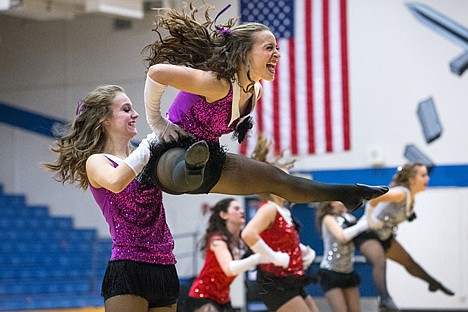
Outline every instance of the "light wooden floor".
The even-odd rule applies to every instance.
[[[45,310],[37,310],[19,311],[15,311],[18,312],[104,312],[104,307],[89,307],[87,308],[81,308],[69,309],[65,309]]]
[[[38,310],[18,311],[14,312],[104,312],[104,307],[89,307],[87,308],[64,309],[44,310]],[[371,298],[365,297],[361,299],[361,312],[374,312],[378,311],[378,303],[376,298]],[[322,297],[318,298],[313,298],[318,306],[320,312],[329,312],[331,311],[326,300]]]

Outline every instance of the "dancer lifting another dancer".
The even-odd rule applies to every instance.
[[[173,253],[174,241],[166,221],[165,211],[162,200],[162,191],[153,185],[139,183],[135,178],[149,158],[149,143],[152,139],[153,134],[143,140],[135,150],[129,141],[137,134],[135,125],[138,115],[123,88],[113,85],[103,85],[89,93],[77,108],[77,114],[66,133],[58,140],[52,150],[58,154],[57,161],[44,165],[49,170],[55,172],[58,181],[78,184],[83,190],[90,189],[108,224],[113,243],[111,257],[107,267],[102,286],[106,312],[119,312],[176,311],[176,304],[179,294],[179,282],[175,266],[176,260]]]
[[[213,22],[209,16],[212,6],[205,8],[205,20],[199,23],[196,19],[198,9],[190,3],[190,12],[186,13],[170,9],[156,19],[157,40],[145,48],[149,65],[144,94],[147,120],[159,140],[151,146],[152,156],[140,179],[150,179],[167,192],[173,194],[184,194],[219,193],[237,195],[272,193],[295,203],[301,203],[337,200],[343,202],[347,209],[352,211],[361,206],[362,201],[377,197],[387,192],[388,188],[358,184],[354,185],[328,184],[290,175],[278,168],[238,154],[226,152],[219,142],[221,135],[232,133],[241,143],[251,126],[251,113],[262,94],[261,80],[273,81],[280,56],[275,37],[266,25],[255,23],[246,23],[234,26],[235,19],[231,19],[224,25],[216,24],[218,15]],[[161,98],[168,85],[180,90],[164,118],[161,112]],[[165,37],[159,29],[169,33]]]

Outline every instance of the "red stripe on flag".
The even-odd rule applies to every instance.
[[[278,62],[278,66],[276,68],[276,76],[273,82],[272,91],[273,89],[273,101],[272,105],[273,113],[273,132],[274,148],[275,154],[278,154],[281,148],[281,135],[280,130],[281,132],[280,126],[281,128],[280,119],[280,110],[279,101],[280,97],[279,82],[281,73],[281,69]]]
[[[329,152],[333,150],[332,127],[331,115],[330,74],[330,46],[329,11],[329,5],[328,1],[323,1],[322,23],[323,31],[323,60],[324,82],[324,108],[326,147],[326,151]]]
[[[340,36],[341,50],[341,68],[342,88],[343,116],[343,132],[344,150],[350,150],[350,114],[349,99],[349,95],[348,66],[348,54],[347,47],[348,43],[347,34],[347,0],[340,0],[340,30],[341,38]]]
[[[254,115],[255,124],[254,133],[262,132],[272,143],[273,153],[278,154],[283,149],[290,149],[291,155],[315,154],[319,152],[331,152],[345,150],[350,150],[350,112],[347,22],[347,0],[333,0],[337,3],[327,0],[288,0],[285,6],[295,3],[294,12],[294,28],[285,33],[277,31],[277,40],[285,44],[281,62],[276,69],[276,77],[272,83],[265,82],[264,95],[257,105]],[[243,154],[251,153],[255,146],[254,137],[240,147]],[[245,14],[253,21],[257,15],[251,11],[247,0],[243,0]],[[271,15],[271,10],[268,6],[261,8],[267,17]],[[266,18],[265,22],[274,28],[277,21]],[[339,71],[335,71],[335,65],[341,65]],[[333,96],[340,94],[341,99]],[[269,0],[260,0],[267,4]],[[341,38],[334,38],[337,34]],[[294,35],[289,38],[287,34]],[[341,120],[335,119],[340,116]]]
[[[257,127],[259,132],[263,132],[264,129],[263,118],[262,118],[264,113],[263,112],[263,100],[261,97],[257,102],[256,109],[256,113],[257,117],[256,122],[257,120]],[[256,138],[253,139],[256,140]]]
[[[296,66],[295,62],[294,43],[294,39],[289,39],[289,60],[290,68],[289,66],[290,87],[289,91],[290,105],[291,126],[290,133],[290,146],[285,147],[290,149],[293,155],[297,154],[298,149],[297,134],[297,118],[296,95],[296,83],[295,70]]]
[[[313,76],[313,44],[311,35],[306,35],[306,80],[307,96],[306,101],[307,105],[306,109],[307,113],[308,146],[308,151],[311,155],[315,153],[315,147],[314,124],[314,99]],[[305,3],[304,17],[305,25],[305,34],[313,34],[312,19],[312,0],[306,0]]]

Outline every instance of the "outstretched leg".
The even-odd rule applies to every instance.
[[[455,293],[448,289],[444,286],[438,281],[431,276],[417,263],[413,259],[405,249],[394,239],[391,244],[390,248],[387,250],[386,254],[388,258],[400,264],[412,275],[421,279],[425,281],[429,284],[429,290],[433,292],[439,290],[443,292],[448,295],[453,296]]]
[[[210,192],[217,193],[237,195],[246,195],[268,193],[274,194],[295,203],[303,203],[329,201],[342,201],[348,210],[352,211],[361,206],[363,200],[368,200],[382,195],[388,191],[388,187],[374,187],[363,185],[329,184],[315,181],[291,175],[276,167],[238,154],[227,153],[225,169],[223,171],[220,179]]]

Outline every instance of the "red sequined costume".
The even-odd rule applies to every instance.
[[[214,240],[222,240],[227,242],[227,238],[220,233],[216,233],[211,236],[207,245],[205,260],[204,265],[199,275],[193,283],[189,293],[189,297],[210,299],[220,304],[224,304],[230,302],[230,284],[232,283],[236,276],[226,276],[219,264],[213,251],[209,247]]]
[[[300,244],[300,240],[299,235],[294,225],[289,224],[281,214],[277,211],[274,222],[269,228],[263,231],[260,235],[267,245],[271,247],[275,251],[286,252],[290,257],[290,262],[288,268],[284,269],[284,267],[276,266],[272,263],[259,265],[261,270],[275,276],[282,277],[294,277],[303,276],[304,272],[302,264],[302,256],[299,244]],[[262,202],[258,209],[260,209],[268,202]]]

